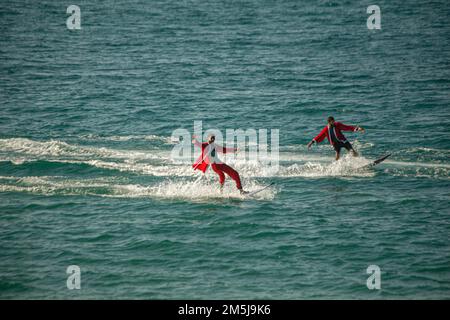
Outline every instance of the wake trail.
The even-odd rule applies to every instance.
[[[66,194],[88,194],[104,196],[182,198],[194,199],[207,198],[236,197],[236,191],[232,188],[219,195],[217,191],[217,175],[209,169],[203,179],[198,179],[200,173],[191,168],[194,158],[183,158],[173,162],[170,157],[171,151],[166,148],[153,149],[153,145],[149,143],[148,150],[128,150],[105,146],[89,146],[73,144],[58,140],[39,141],[25,138],[0,139],[0,174],[5,175],[1,168],[7,168],[7,172],[17,179],[3,179],[0,191],[37,192],[43,194],[61,193]],[[338,177],[372,178],[380,173],[396,176],[439,178],[449,179],[450,173],[450,164],[414,161],[403,161],[395,159],[395,155],[383,163],[383,169],[363,168],[373,161],[362,156],[355,158],[346,153],[337,163],[329,154],[329,150],[325,148],[317,153],[302,151],[303,146],[286,146],[285,151],[279,153],[279,165],[275,167],[264,165],[269,158],[263,158],[259,161],[252,161],[240,158],[229,158],[225,156],[223,160],[238,171],[245,183],[245,187],[256,190],[274,179],[303,178],[313,179],[317,178]],[[37,177],[21,180],[13,175],[15,171],[20,175],[27,174],[31,170],[37,170],[47,176],[49,172],[45,165],[37,167],[29,165],[37,161],[66,164],[72,166],[69,170],[76,173],[78,169],[72,165],[86,165],[95,168],[133,174],[128,183],[113,181],[100,181],[95,179],[96,171],[89,171],[83,179],[90,182],[86,184],[68,177],[63,183],[57,178],[44,178],[40,181]],[[127,141],[143,139],[150,142],[170,144],[168,137],[156,136],[139,136],[90,137],[109,141]],[[418,148],[404,151],[414,156],[418,153],[442,155],[448,155],[449,150],[425,150]],[[151,181],[148,186],[132,181],[146,176],[156,177],[159,181]],[[267,200],[276,194],[276,188],[260,195]],[[64,174],[64,167],[58,167],[58,174]],[[363,148],[371,148],[370,144],[365,144]],[[118,178],[118,174],[112,174]]]
[[[179,181],[168,180],[160,182],[150,186],[112,179],[86,179],[80,180],[54,176],[26,177],[18,178],[14,177],[0,176],[0,192],[19,192],[34,193],[49,196],[57,195],[74,196],[78,195],[107,197],[118,198],[150,198],[173,199],[186,199],[198,201],[202,201],[212,199],[246,199],[236,189],[231,183],[226,184],[222,191],[219,190],[217,183],[206,181],[200,184],[195,181],[187,181],[183,180]],[[272,200],[275,196],[277,192],[275,187],[268,188],[254,197],[254,200]],[[246,184],[246,189],[253,191],[261,188],[264,185],[251,181]]]

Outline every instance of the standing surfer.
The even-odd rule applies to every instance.
[[[208,135],[208,142],[200,143],[195,137],[192,141],[196,147],[200,147],[202,151],[201,155],[193,165],[194,170],[201,170],[204,174],[210,164],[214,172],[219,175],[219,181],[221,190],[223,189],[223,185],[225,181],[225,173],[229,176],[235,181],[237,189],[239,190],[241,194],[247,194],[248,192],[243,190],[239,174],[238,172],[220,160],[217,155],[218,152],[222,153],[237,152],[237,148],[225,148],[216,144],[215,143],[215,135]]]
[[[355,151],[350,143],[342,133],[341,131],[354,131],[352,132],[360,131],[364,134],[365,129],[359,126],[346,125],[340,122],[336,122],[334,118],[330,116],[327,124],[321,131],[312,141],[307,144],[309,150],[313,143],[319,143],[327,137],[330,143],[334,148],[336,152],[336,160],[339,160],[340,156],[340,151],[342,147],[352,152],[353,156],[358,156],[358,153]]]

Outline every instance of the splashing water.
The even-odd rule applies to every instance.
[[[142,197],[196,199],[229,198],[242,198],[229,178],[223,191],[219,192],[216,174],[209,169],[201,181],[194,180],[201,174],[192,169],[190,161],[180,162],[170,161],[170,150],[124,150],[106,147],[76,145],[57,140],[43,141],[36,141],[24,138],[13,138],[9,139],[0,139],[0,161],[9,163],[15,168],[27,168],[37,161],[43,161],[48,164],[57,163],[68,165],[85,165],[95,168],[139,175],[157,177],[159,181],[153,180],[146,185],[141,182],[137,183],[131,178],[127,181],[122,181],[115,175],[107,181],[94,177],[88,177],[82,180],[54,176],[2,177],[0,190],[7,192],[29,192],[49,195],[53,194],[76,195],[92,195],[110,197]],[[226,161],[239,172],[244,182],[245,189],[253,191],[267,184],[259,182],[260,178],[282,179],[287,178],[305,178],[350,177],[370,178],[376,176],[376,171],[366,167],[372,161],[362,156],[356,158],[347,153],[338,161],[330,161],[331,157],[310,153],[295,152],[296,148],[286,148],[290,151],[280,152],[280,164],[278,168],[262,165],[257,161],[251,161],[243,159],[231,159]],[[387,169],[383,172],[396,176],[410,176],[440,178],[449,178],[448,165],[437,163],[405,162],[392,160],[385,162],[395,167]],[[101,137],[105,140],[124,141],[139,139],[159,141],[167,141],[167,137],[147,136]],[[269,200],[276,196],[277,188],[269,188],[257,195],[255,199]],[[422,148],[417,152],[424,152]]]

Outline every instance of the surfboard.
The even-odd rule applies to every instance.
[[[266,189],[275,184],[274,182],[271,183],[259,189],[252,191],[247,194],[245,194],[246,197],[250,197],[253,196],[258,193]]]
[[[384,156],[376,160],[375,160],[371,163],[360,168],[358,169],[361,169],[370,168],[379,164],[385,160],[392,155],[390,154],[388,154]]]
[[[376,165],[382,162],[390,156],[392,155],[390,154],[388,154],[378,159],[373,162],[373,165]]]

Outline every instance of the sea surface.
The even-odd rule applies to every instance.
[[[16,1],[0,1],[0,299],[450,299],[450,1],[249,0],[121,1]],[[176,161],[170,156],[178,141],[171,134],[181,128],[193,133],[194,121],[202,121],[203,129],[256,129],[279,130],[279,170],[274,170],[256,161],[233,159],[226,161],[240,173],[245,188],[251,191],[274,181],[274,185],[251,198],[240,196],[229,178],[220,194],[216,175],[210,169],[201,180],[188,161]],[[331,146],[326,141],[308,151],[306,145],[325,124],[329,115],[347,124],[365,126],[366,133],[345,133],[360,154],[359,159],[346,155],[336,164]],[[367,6],[375,4],[381,8],[381,30],[367,30]],[[81,30],[68,30],[66,8],[75,3],[81,10]],[[81,290],[68,290],[66,268],[76,264],[81,269]],[[381,289],[369,290],[366,283],[370,264],[381,269]],[[360,168],[388,152],[393,155],[375,168]]]

